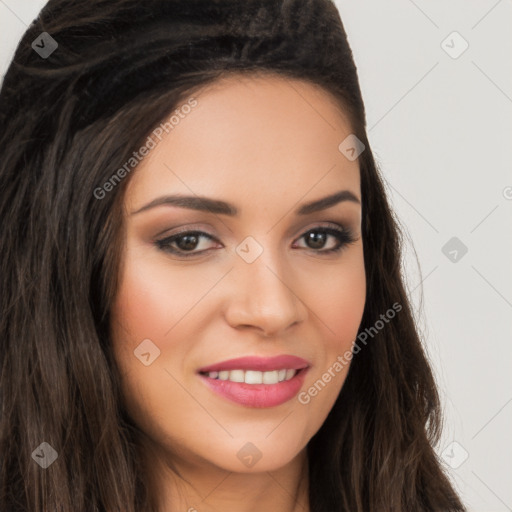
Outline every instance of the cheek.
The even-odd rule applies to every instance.
[[[178,364],[185,356],[179,351],[186,351],[184,344],[176,344],[169,350],[173,337],[165,335],[176,324],[175,330],[180,329],[179,318],[184,315],[183,304],[187,302],[186,294],[189,289],[178,271],[171,276],[165,276],[150,255],[138,255],[136,249],[128,250],[120,281],[118,292],[112,308],[112,342],[116,360],[123,379],[124,395],[129,404],[134,402],[134,397],[145,395],[144,403],[148,404],[158,396],[158,392],[169,377],[162,372],[167,368],[174,373],[173,364]],[[133,410],[138,404],[132,403],[128,407]]]
[[[143,339],[147,338],[161,342],[165,339],[167,345],[172,337],[167,334],[172,330],[177,331],[181,328],[180,321],[185,315],[189,315],[194,306],[211,285],[200,272],[192,272],[175,265],[162,265],[162,256],[139,253],[136,248],[127,252],[126,264],[124,268],[117,297],[113,309],[113,316],[125,331],[124,337],[127,332],[134,342],[140,343]]]
[[[343,263],[333,268],[323,268],[314,281],[319,286],[310,286],[307,293],[311,307],[318,317],[318,321],[322,323],[326,334],[326,342],[330,347],[345,351],[355,339],[362,318],[366,297],[366,280],[362,244],[352,248],[342,255]]]
[[[305,301],[312,311],[310,317],[316,328],[322,349],[316,352],[315,364],[307,378],[301,392],[298,396],[298,402],[308,418],[307,431],[309,438],[313,435],[325,420],[333,406],[345,381],[351,362],[351,350],[361,322],[366,298],[366,280],[362,245],[356,245],[342,255],[340,263],[333,267],[325,267],[318,271],[314,281],[304,288],[308,301]]]
[[[187,338],[189,333],[184,332],[183,325],[180,321],[198,299],[201,291],[207,283],[191,282],[190,275],[178,269],[171,271],[148,252],[141,254],[134,248],[128,250],[120,281],[118,292],[112,308],[112,342],[116,360],[121,372],[124,402],[130,414],[144,430],[157,436],[161,425],[172,425],[171,430],[177,428],[167,410],[170,405],[181,408],[187,406],[187,398],[166,370],[172,375],[178,375],[191,344],[178,342]],[[149,352],[149,365],[144,364],[141,354]]]

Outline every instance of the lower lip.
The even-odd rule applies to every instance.
[[[290,400],[297,395],[303,384],[308,367],[299,371],[294,377],[287,381],[283,381],[276,384],[250,384],[233,382],[228,380],[213,379],[205,375],[199,374],[203,381],[208,385],[211,390],[233,402],[249,407],[262,408],[274,407],[282,404]]]

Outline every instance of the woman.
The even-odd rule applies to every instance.
[[[440,406],[435,383],[416,329],[400,271],[400,238],[365,132],[365,113],[351,51],[337,9],[329,0],[235,1],[122,0],[50,1],[22,39],[3,83],[0,99],[2,201],[1,206],[1,449],[0,509],[12,511],[308,511],[464,511],[432,448],[440,435]]]

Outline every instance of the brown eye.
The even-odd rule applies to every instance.
[[[155,243],[160,250],[185,257],[190,256],[204,252],[210,248],[207,247],[200,250],[196,250],[201,244],[201,239],[211,240],[211,241],[215,240],[212,236],[206,233],[198,231],[190,231],[173,235],[157,241]]]
[[[307,248],[322,254],[327,254],[340,251],[342,248],[356,240],[351,231],[347,228],[339,229],[341,228],[319,227],[310,230],[302,235],[301,239],[304,239],[306,244]],[[334,239],[335,245],[324,249],[325,246],[330,237]]]
[[[305,235],[306,239],[306,242],[310,248],[315,249],[320,249],[324,246],[327,239],[329,235],[324,232],[317,231],[313,231]]]
[[[200,237],[194,234],[188,234],[186,235],[182,235],[176,239],[176,244],[178,248],[182,250],[189,251],[195,249],[199,242]]]

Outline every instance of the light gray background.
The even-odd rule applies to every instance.
[[[367,112],[369,140],[387,183],[390,199],[407,234],[404,264],[420,327],[439,382],[445,413],[445,432],[437,452],[445,460],[451,477],[471,512],[493,512],[512,511],[512,382],[510,377],[512,357],[512,239],[511,235],[512,193],[511,153],[512,135],[512,0],[462,1],[428,0],[337,0],[338,6],[355,56]],[[0,0],[0,73],[2,77],[22,34],[46,0]],[[469,249],[466,254],[452,252],[450,261],[441,248],[454,236]],[[464,53],[453,59],[464,43],[454,30],[470,45]]]

